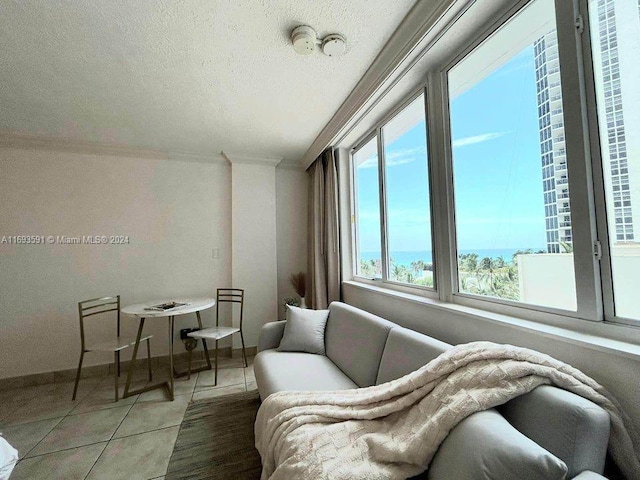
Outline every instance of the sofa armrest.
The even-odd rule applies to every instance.
[[[499,408],[503,416],[517,429],[566,463],[569,469],[568,479],[584,471],[603,473],[610,430],[610,418],[606,411],[592,402],[575,394],[552,386],[542,385],[526,394],[511,400]]]
[[[263,325],[260,334],[258,344],[258,352],[270,349],[274,349],[278,347],[282,338],[286,321],[277,321],[275,322],[269,322]]]
[[[579,474],[572,479],[574,480],[607,480],[606,477],[592,471],[584,471]]]
[[[494,479],[509,480],[565,480],[568,468],[563,462],[514,428],[494,409],[474,413],[463,420],[451,430],[437,451],[427,472],[427,480],[490,480]]]

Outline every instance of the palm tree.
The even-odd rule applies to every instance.
[[[574,249],[573,248],[573,244],[569,242],[560,241],[559,243],[562,248],[564,251],[564,253],[573,253]]]
[[[464,254],[459,255],[459,264],[462,269],[468,272],[476,272],[478,268],[478,254],[474,253]]]
[[[417,274],[425,269],[424,267],[425,265],[424,261],[420,260],[416,261],[412,261],[410,264],[410,269],[416,273]]]

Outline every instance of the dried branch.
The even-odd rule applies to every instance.
[[[290,275],[289,279],[293,287],[296,292],[300,297],[304,297],[306,292],[306,278],[304,272],[300,272]]]

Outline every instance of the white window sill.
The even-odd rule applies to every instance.
[[[630,358],[634,360],[640,360],[640,329],[626,325],[571,319],[567,318],[567,323],[571,323],[575,329],[566,328],[492,312],[476,308],[465,306],[389,289],[352,280],[343,281],[343,284],[379,294],[425,306],[450,313],[454,312],[458,314],[493,323],[505,325],[521,330],[610,354],[614,354]],[[633,341],[621,340],[622,338]]]

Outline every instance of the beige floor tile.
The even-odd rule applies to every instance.
[[[13,389],[4,391],[1,398],[2,402],[11,401],[13,400],[22,401],[52,393],[57,385],[53,383],[48,384],[38,385],[21,388]]]
[[[215,374],[213,370],[200,372],[198,378],[195,389],[195,392],[205,389],[217,387],[223,387],[240,384],[244,384],[244,370],[240,365],[233,367],[223,367],[218,369],[218,381],[216,386],[215,383]]]
[[[133,406],[116,432],[113,438],[118,438],[132,435],[177,425],[180,425],[189,402],[189,395],[182,395],[184,396],[175,397],[174,401],[166,400],[139,402]]]
[[[3,427],[40,421],[45,419],[58,418],[67,415],[79,402],[78,400],[71,402],[71,396],[63,398],[57,395],[53,395],[49,394],[23,401],[22,406],[17,409],[3,419],[2,424]]]
[[[107,444],[105,443],[96,444],[26,459],[19,462],[11,476],[11,480],[53,480],[57,479],[72,480],[83,480],[89,472]]]
[[[23,458],[62,420],[62,417],[59,418],[49,419],[37,422],[11,426],[3,429],[2,433],[5,438],[12,446],[18,450],[20,458]]]
[[[120,407],[82,414],[67,416],[29,453],[29,457],[110,440],[132,406],[126,405]]]
[[[198,373],[192,374],[190,380],[186,376],[174,379],[174,396],[190,395],[193,393],[198,377]],[[141,394],[138,400],[139,402],[148,401],[160,401],[169,399],[166,389],[156,389],[151,391]],[[168,367],[161,367],[158,371],[158,378],[167,379],[169,370]],[[154,381],[150,383],[156,383],[154,372]]]
[[[251,364],[250,366],[244,369],[245,377],[245,381],[255,381],[255,377],[253,367]]]
[[[0,427],[5,427],[9,425],[21,424],[53,418],[58,418],[67,414],[85,396],[96,386],[97,378],[93,380],[80,388],[75,402],[71,402],[73,390],[73,383],[66,383],[50,384],[26,387],[5,392],[0,403]]]
[[[234,393],[239,393],[245,391],[245,384],[243,383],[241,384],[234,385],[223,387],[219,387],[197,391],[193,395],[192,400],[194,401],[217,397]]]
[[[10,393],[9,402],[17,403],[18,407],[3,417],[0,421],[0,426],[5,427],[11,425],[21,424],[62,417],[69,413],[86,396],[94,389],[100,379],[88,379],[85,383],[80,385],[75,402],[71,400],[73,391],[73,382],[42,385],[22,388]]]
[[[258,388],[255,380],[251,381],[247,381],[246,384],[246,390],[249,391],[255,390]]]
[[[16,410],[22,406],[21,402],[12,398],[7,400],[0,400],[0,426],[4,425],[3,424],[3,420],[13,414]]]
[[[139,395],[135,395],[127,398],[123,398],[125,381],[121,381],[119,387],[119,401],[115,401],[113,380],[111,377],[111,382],[102,382],[78,404],[71,412],[72,415],[106,409],[114,408],[135,403]],[[144,386],[145,383],[139,382],[131,387],[132,389]]]
[[[145,480],[163,476],[166,472],[178,432],[180,427],[177,426],[113,440],[107,446],[86,479],[90,480],[106,479],[111,480]]]

